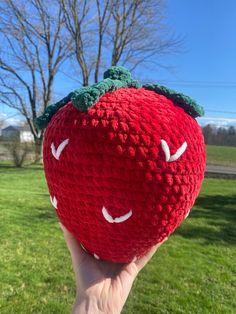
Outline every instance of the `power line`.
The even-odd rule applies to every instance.
[[[232,84],[236,85],[236,80],[235,82],[233,81],[206,81],[190,80],[170,80],[166,79],[168,80],[160,80],[163,81],[173,83],[191,83],[195,84],[195,83],[199,84],[197,83],[204,84]]]
[[[166,83],[171,84],[175,86],[183,87],[200,88],[212,88],[229,89],[236,89],[236,85],[231,85],[233,86],[227,85],[208,85],[192,84],[188,84],[176,83],[172,83],[168,82]]]
[[[236,114],[236,112],[224,111],[212,110],[208,109],[210,110],[206,109],[204,110],[207,112],[213,112],[218,113],[231,114]]]
[[[161,82],[175,85],[176,86],[187,87],[206,88],[231,88],[236,89],[236,82],[212,81],[181,81],[163,80],[158,81]]]
[[[20,113],[16,113],[16,114],[9,116],[1,120],[2,122],[3,120],[3,122],[8,120],[9,119],[14,117],[17,116],[22,115]]]

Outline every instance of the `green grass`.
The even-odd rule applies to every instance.
[[[236,147],[223,146],[207,145],[207,163],[210,164],[216,164],[221,165],[236,166]]]
[[[210,313],[218,314],[236,313],[236,206],[236,182],[232,180],[206,179],[203,185],[202,191],[189,217],[159,250],[135,282],[131,293],[122,313],[129,314],[183,313],[187,314]],[[4,165],[0,168],[0,295],[0,314],[38,313],[49,314],[55,313],[59,314],[69,313],[74,297],[75,290],[70,260],[55,214],[51,207],[43,173],[41,167],[28,167],[20,170]]]

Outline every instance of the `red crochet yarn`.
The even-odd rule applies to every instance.
[[[113,92],[109,92],[102,96],[98,102],[86,112],[81,112],[69,102],[54,115],[46,129],[43,152],[45,172],[52,202],[62,223],[81,243],[86,249],[97,258],[117,262],[128,262],[143,255],[148,249],[168,236],[177,228],[189,212],[199,192],[204,175],[206,157],[204,142],[201,130],[196,120],[166,97],[142,88],[121,88]]]

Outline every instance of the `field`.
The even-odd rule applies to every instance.
[[[122,313],[127,314],[150,314],[169,313],[202,314],[206,313],[221,314],[236,313],[236,206],[236,182],[232,180],[214,179],[206,179],[199,197],[189,217],[159,250],[135,282],[131,293]],[[63,314],[69,313],[74,298],[75,290],[70,260],[54,211],[51,207],[41,166],[24,168],[18,170],[2,164],[0,171],[0,274],[1,281],[0,290],[0,314],[23,313]]]
[[[207,162],[208,164],[212,164],[234,166],[236,167],[236,147],[220,146],[211,145],[207,145]]]

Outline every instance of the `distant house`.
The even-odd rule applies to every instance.
[[[17,126],[11,126],[11,125],[7,127],[3,129],[2,128],[1,135],[2,140],[7,141],[19,140],[21,142],[33,142],[33,136],[29,129],[27,127]]]

